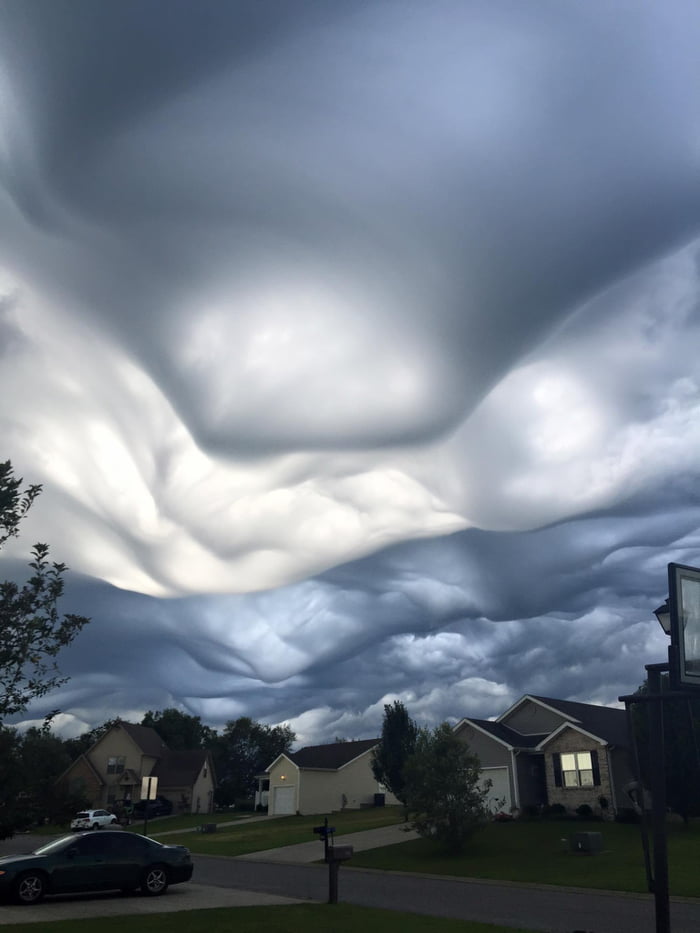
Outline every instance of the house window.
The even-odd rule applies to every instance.
[[[553,754],[554,777],[556,786],[568,788],[585,787],[592,787],[600,785],[600,777],[597,751],[583,751],[581,752]]]
[[[111,757],[108,759],[107,770],[107,774],[120,774],[124,771],[125,763],[125,756],[119,756],[117,757]]]
[[[580,753],[561,754],[561,763],[564,787],[589,787],[593,786],[593,774],[591,756],[590,752],[578,752]]]

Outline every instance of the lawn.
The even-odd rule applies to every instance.
[[[205,823],[212,823],[229,822],[252,817],[254,813],[242,811],[229,811],[224,813],[204,814],[188,814],[164,817],[148,818],[148,834],[155,836],[158,832],[194,829]],[[71,831],[68,823],[64,825],[51,824],[32,827],[31,833],[43,835],[64,834]],[[143,831],[143,818],[134,820],[128,829],[139,833]]]
[[[100,933],[122,933],[126,922],[131,933],[231,933],[232,929],[243,930],[247,933],[306,933],[310,930],[331,930],[335,933],[355,933],[360,929],[365,933],[529,933],[526,929],[431,917],[341,904],[335,905],[304,905],[289,906],[221,908],[205,910],[135,916],[61,921],[2,925],[3,933],[92,933],[98,925]]]
[[[313,827],[323,823],[323,815],[281,817],[260,821],[241,821],[233,826],[223,827],[214,834],[185,833],[163,836],[162,842],[186,845],[194,853],[214,855],[235,856],[320,839],[313,832]],[[357,810],[347,810],[329,815],[329,825],[336,828],[337,835],[361,831],[403,822],[403,811],[398,807],[380,807]],[[154,825],[151,835],[157,839],[158,833]],[[319,841],[319,858],[323,858],[323,850]]]
[[[639,827],[614,823],[552,822],[519,821],[507,823],[492,823],[473,837],[462,856],[448,857],[432,842],[421,839],[355,854],[350,864],[354,867],[413,872],[636,892],[647,892]],[[700,851],[700,824],[696,823],[687,828],[671,823],[668,828],[670,888],[672,895],[700,897],[700,878],[697,867]],[[603,836],[603,852],[593,855],[571,852],[567,843],[570,834],[584,831],[601,832]]]

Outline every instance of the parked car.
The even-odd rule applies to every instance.
[[[96,830],[102,827],[117,824],[118,820],[114,814],[102,809],[93,809],[78,812],[70,824],[70,829],[75,830],[92,829]]]
[[[37,849],[32,854],[0,857],[0,896],[13,898],[21,904],[36,904],[46,895],[114,889],[129,893],[139,888],[143,894],[150,896],[162,895],[170,885],[187,881],[192,877],[193,867],[189,850],[185,846],[165,845],[144,836],[124,831],[106,831],[98,834],[84,833],[66,835]]]
[[[138,818],[143,818],[146,814],[149,818],[159,816],[170,815],[173,811],[173,805],[171,801],[166,798],[158,795],[155,799],[147,801],[142,800],[137,802],[133,806],[132,816]]]

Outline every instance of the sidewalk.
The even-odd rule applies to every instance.
[[[340,845],[351,845],[358,852],[404,842],[418,837],[417,833],[404,824],[395,824],[370,830],[335,836],[334,843]],[[236,857],[244,860],[298,864],[306,864],[322,860],[324,856],[324,847],[321,840],[317,839],[308,842],[251,853]]]

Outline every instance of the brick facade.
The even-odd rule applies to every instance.
[[[577,807],[587,803],[596,813],[601,810],[599,800],[601,796],[612,802],[612,790],[608,758],[606,748],[594,740],[574,729],[567,728],[545,747],[545,760],[548,803],[553,804],[561,804],[569,811],[575,811]],[[596,751],[598,755],[598,763],[600,774],[600,785],[584,787],[556,787],[554,772],[553,754],[581,752]]]

